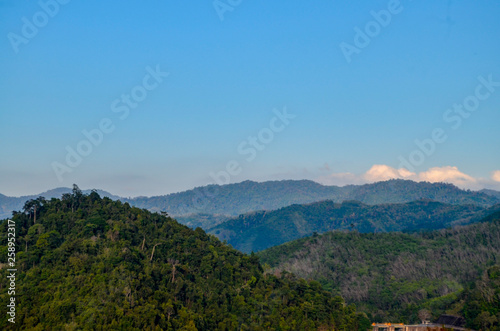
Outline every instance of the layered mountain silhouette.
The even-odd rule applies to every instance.
[[[181,192],[161,196],[129,198],[119,197],[108,192],[97,190],[100,195],[127,202],[135,206],[153,211],[163,211],[171,215],[178,217],[181,222],[190,223],[193,227],[200,226],[206,229],[233,216],[259,210],[274,210],[294,204],[304,204],[326,200],[331,200],[335,202],[354,200],[367,204],[396,203],[403,203],[423,199],[427,199],[450,204],[473,204],[484,207],[488,207],[500,202],[499,192],[490,190],[479,192],[460,189],[451,184],[420,182],[415,182],[407,180],[392,180],[362,185],[350,185],[342,187],[334,186],[325,186],[309,180],[285,180],[262,182],[245,181],[240,183],[224,185],[211,185]],[[41,196],[46,198],[59,197],[64,193],[70,192],[71,188],[59,188],[35,195],[19,197],[10,197],[0,194],[0,218],[10,217],[13,210],[21,210],[26,200]],[[197,221],[197,214],[213,215],[212,220],[205,224]]]
[[[333,230],[356,231],[364,233],[375,232],[408,232],[440,229],[473,223],[500,209],[500,204],[487,208],[471,204],[463,205],[457,205],[447,204],[426,199],[407,203],[369,205],[356,201],[348,201],[341,203],[330,201],[319,202],[303,205],[294,205],[273,211],[261,211],[245,214],[207,230],[226,241],[243,252],[255,252],[315,233],[322,233]]]

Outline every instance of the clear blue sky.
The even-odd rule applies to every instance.
[[[224,170],[233,159],[239,164],[237,175],[229,175],[229,181],[309,178],[330,184],[358,183],[393,177],[451,181],[470,188],[500,187],[500,86],[480,87],[479,76],[500,83],[500,3],[496,1],[403,0],[399,1],[297,1],[273,2],[258,0],[224,1],[214,2],[130,1],[114,2],[65,0],[55,8],[53,0],[32,1],[0,0],[0,153],[0,193],[11,195],[33,194],[56,187],[77,183],[82,188],[100,188],[124,196],[165,194],[211,183],[210,173]],[[104,118],[114,127],[74,168],[66,163],[67,147],[74,150],[86,138],[81,131],[97,129]],[[435,128],[447,137],[426,155],[419,149],[414,140],[431,139]],[[467,117],[446,111],[466,99],[478,108]],[[285,108],[295,116],[287,125],[274,120],[274,137],[270,138],[270,121]],[[119,99],[133,90],[141,101],[132,109]],[[416,150],[410,176],[401,170],[400,156],[407,159]],[[155,81],[147,72],[158,68],[170,74]],[[247,139],[261,134],[263,150],[253,147]],[[111,110],[116,99],[115,107],[128,107],[129,115]],[[150,89],[142,100],[143,79]],[[356,28],[371,34],[360,37]],[[356,50],[346,56],[346,45]],[[371,12],[380,13],[378,24]],[[479,88],[482,100],[473,97]]]

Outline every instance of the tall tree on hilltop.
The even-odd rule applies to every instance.
[[[25,206],[24,204],[23,210],[25,213],[29,215],[29,216],[31,220],[31,215],[33,215],[35,225],[36,223],[37,214],[46,202],[46,200],[44,197],[40,196],[40,197],[26,201]]]

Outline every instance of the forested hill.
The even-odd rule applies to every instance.
[[[484,189],[477,192],[482,193],[495,197],[500,200],[500,191],[493,190],[489,189]]]
[[[289,270],[300,276],[314,279],[323,284],[325,288],[346,298],[347,303],[355,303],[359,310],[369,313],[374,322],[418,322],[417,314],[420,309],[426,309],[432,312],[434,319],[444,312],[464,316],[468,322],[468,326],[474,329],[493,330],[500,328],[500,273],[498,267],[486,271],[487,268],[500,263],[500,213],[496,212],[477,224],[418,234],[387,233],[363,234],[352,232],[341,232],[337,231],[301,239],[268,249],[258,254],[263,263],[267,263],[277,271],[282,270]]]
[[[352,190],[342,201],[349,200],[356,200],[368,204],[397,203],[409,202],[421,199],[427,199],[439,202],[453,204],[474,204],[482,206],[489,206],[500,203],[500,199],[490,194],[486,194],[483,192],[464,190],[460,189],[452,184],[442,183],[417,182],[409,180],[404,180],[397,179],[356,186],[347,186],[342,189],[347,191]]]
[[[235,216],[257,210],[273,210],[294,204],[303,204],[326,200],[331,200],[337,202],[352,200],[360,201],[367,204],[398,203],[410,202],[420,199],[427,199],[450,204],[474,204],[485,207],[500,203],[500,196],[489,190],[481,192],[462,190],[451,184],[438,183],[416,182],[405,180],[392,180],[362,185],[351,185],[342,187],[334,186],[325,186],[309,180],[286,180],[282,181],[255,182],[247,181],[239,183],[219,186],[215,185],[205,186],[182,192],[161,196],[129,198],[121,198],[99,190],[99,194],[130,203],[131,205],[153,211],[164,211],[171,215],[180,216],[188,216],[186,222],[192,221],[195,226],[200,225],[207,229],[208,227],[197,221],[198,214],[204,214],[200,218],[210,218],[209,224],[213,224],[223,220],[225,216]],[[26,200],[35,198],[35,196],[17,198],[0,195],[0,218],[9,217],[13,210],[21,210]],[[60,197],[62,193],[55,195],[50,191],[40,194],[46,198]],[[59,189],[55,191],[66,193],[71,189]]]
[[[303,204],[326,200],[341,202],[349,200],[356,200],[367,204],[398,203],[410,202],[421,199],[427,199],[450,204],[474,204],[485,207],[500,203],[500,198],[483,193],[460,189],[451,184],[439,183],[417,182],[406,180],[392,180],[362,185],[351,185],[342,187],[334,186],[325,186],[312,181],[304,180],[298,181],[287,180],[283,181],[272,181],[259,183],[250,181],[220,186],[215,185],[197,188],[187,191],[164,196],[135,198],[127,201],[136,206],[152,210],[163,210],[172,215],[184,215],[192,213],[220,214],[234,216],[257,210],[273,210],[294,204]]]
[[[208,231],[227,241],[236,248],[244,252],[258,251],[309,235],[334,230],[355,230],[362,232],[418,231],[440,229],[453,226],[472,223],[477,221],[496,210],[500,209],[500,205],[484,209],[475,205],[453,205],[427,200],[421,200],[402,204],[383,204],[373,206],[354,201],[335,203],[331,201],[326,201],[303,205],[294,205],[273,211],[263,211],[245,214],[214,227]]]
[[[61,198],[63,194],[71,193],[71,188],[63,187],[53,189],[49,190],[36,195],[30,195],[18,197],[12,197],[0,194],[0,219],[8,218],[12,216],[12,211],[20,211],[23,207],[26,201],[38,198],[40,196],[46,199],[57,198]],[[102,190],[95,190],[101,196],[108,197],[114,200],[123,199],[123,198]],[[92,190],[83,190],[82,192],[86,194],[90,194]]]
[[[29,209],[13,216],[16,232],[16,324],[9,323],[5,311],[0,318],[0,329],[83,330],[285,330],[366,330],[370,322],[356,313],[353,306],[345,306],[343,300],[323,290],[318,282],[307,282],[285,272],[280,275],[265,275],[257,257],[245,255],[199,229],[191,230],[172,219],[102,197],[95,192],[85,196],[76,186],[71,194],[66,194],[60,199],[34,201]],[[7,235],[8,221],[0,222],[0,278],[6,281]],[[0,286],[0,301],[5,303],[9,301],[8,287]]]
[[[297,203],[308,203],[341,196],[342,188],[334,186],[324,186],[315,182],[306,180],[295,181],[290,180],[270,181],[261,183],[250,181],[226,185],[211,185],[173,194],[148,198],[142,197],[131,199],[130,203],[142,208],[164,210],[173,215],[184,215],[193,213],[220,214],[231,216],[237,216],[241,214],[257,210],[271,210]]]

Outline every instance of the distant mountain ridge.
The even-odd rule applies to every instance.
[[[317,202],[304,205],[293,205],[273,211],[261,211],[244,214],[207,230],[241,251],[248,253],[252,251],[256,252],[316,233],[322,233],[333,230],[356,230],[362,233],[403,231],[407,232],[440,229],[473,223],[500,209],[500,204],[486,209],[476,205],[454,205],[428,200],[420,200],[406,203],[369,205],[356,201],[347,201],[340,203],[329,201]]]
[[[499,199],[500,199],[500,191],[497,191],[489,189],[484,189],[479,191],[481,193],[482,193],[495,197]]]
[[[342,187],[334,186],[327,186],[308,180],[285,180],[281,181],[254,182],[248,181],[220,186],[212,185],[162,196],[126,198],[117,196],[101,190],[96,190],[100,195],[127,202],[134,206],[152,211],[164,211],[196,226],[201,226],[206,229],[229,216],[234,216],[258,210],[274,210],[294,204],[304,204],[326,200],[337,202],[356,200],[367,204],[394,203],[403,203],[423,199],[429,199],[443,203],[456,204],[473,204],[485,207],[500,203],[500,197],[482,192],[463,190],[451,184],[439,183],[417,182],[406,180],[392,180],[370,184],[358,185],[350,185]],[[0,219],[10,217],[13,210],[20,210],[26,200],[41,196],[48,198],[59,197],[64,193],[71,192],[70,188],[59,188],[36,195],[20,197],[8,197],[0,194]],[[207,215],[215,215],[207,225],[195,221],[199,214],[203,214],[202,219]]]
[[[349,200],[356,200],[370,205],[385,203],[403,203],[423,199],[429,199],[440,202],[452,204],[474,204],[485,207],[500,203],[500,198],[484,193],[460,189],[452,184],[421,182],[416,182],[408,180],[392,180],[370,184],[358,185],[350,185],[342,187],[334,186],[327,186],[308,180],[284,180],[282,181],[270,181],[261,183],[250,181],[220,186],[214,185],[196,188],[191,190],[173,194],[148,198],[144,197],[135,198],[127,201],[135,206],[152,210],[163,210],[172,215],[178,216],[201,213],[234,216],[258,210],[274,210],[294,204],[304,204],[326,200],[341,202]]]

